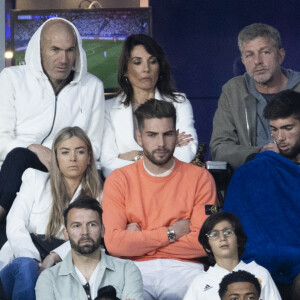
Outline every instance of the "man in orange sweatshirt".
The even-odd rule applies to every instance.
[[[213,209],[216,202],[215,184],[213,178],[206,170],[180,161],[172,156],[178,140],[176,128],[176,110],[171,102],[161,100],[149,99],[135,111],[138,127],[136,134],[137,141],[143,149],[143,158],[134,164],[115,170],[106,180],[104,188],[103,203],[103,219],[105,227],[105,242],[108,252],[112,255],[133,260],[139,268],[142,274],[144,287],[144,299],[173,299],[171,300],[182,299],[192,279],[199,274],[199,270],[203,270],[203,265],[199,262],[199,258],[206,255],[202,247],[198,242],[198,234],[203,223]],[[181,145],[185,142],[181,140]]]

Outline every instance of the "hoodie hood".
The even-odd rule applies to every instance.
[[[61,20],[67,23],[72,26],[76,35],[77,41],[77,48],[75,62],[75,66],[73,67],[74,75],[72,82],[78,82],[87,72],[87,65],[86,54],[82,47],[82,40],[80,35],[76,27],[72,23],[65,19],[61,18],[51,18],[42,24],[38,29],[33,35],[28,44],[25,56],[26,67],[37,77],[42,77],[46,76],[43,70],[41,61],[40,40],[42,30],[46,23],[50,22],[54,20]]]
[[[300,72],[298,72],[288,69],[282,69],[282,72],[287,76],[288,80],[287,87],[286,85],[285,89],[293,89],[300,81]]]

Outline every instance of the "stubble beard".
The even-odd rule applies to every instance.
[[[272,83],[273,77],[272,75],[268,73],[269,74],[259,75],[254,75],[253,78],[256,83],[262,85],[268,85],[271,81]]]
[[[283,156],[291,160],[295,160],[298,154],[299,156],[300,152],[300,137],[297,142],[296,142],[292,148],[287,151],[282,151],[279,147],[279,153]]]
[[[153,150],[152,152],[149,152],[145,149],[143,149],[144,155],[149,161],[155,165],[161,166],[164,165],[170,161],[173,157],[174,149],[172,151],[164,148],[162,150],[166,151],[166,150],[168,151],[168,155],[162,160],[157,160],[154,155],[156,154],[154,153],[160,149]]]
[[[89,255],[93,253],[97,250],[98,250],[101,244],[101,237],[100,237],[96,240],[94,240],[88,237],[84,238],[79,239],[77,243],[74,240],[70,239],[71,248],[80,254],[85,255]],[[85,241],[91,241],[91,244],[80,246],[80,242],[84,240]]]

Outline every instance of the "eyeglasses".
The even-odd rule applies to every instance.
[[[206,236],[210,239],[214,240],[219,238],[219,235],[221,231],[222,233],[225,237],[233,236],[231,235],[235,234],[234,228],[225,228],[221,230],[212,230],[207,233]]]

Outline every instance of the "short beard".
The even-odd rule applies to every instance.
[[[256,78],[259,76],[257,76],[253,77],[254,81],[259,84],[265,86],[263,85],[268,85],[273,79],[273,78],[271,75],[268,79],[258,80],[254,78],[257,77]]]
[[[93,239],[87,237],[87,238],[80,238],[77,244],[74,240],[70,239],[71,248],[80,254],[84,255],[88,255],[92,254],[97,250],[100,248],[101,242],[101,237],[99,237],[95,242]],[[88,240],[92,242],[92,243],[93,244],[89,245],[80,246],[80,241],[82,240]]]
[[[300,152],[300,140],[298,140],[295,144],[288,152],[282,151],[281,151],[279,147],[279,153],[283,156],[291,160],[295,159]]]
[[[144,149],[143,148],[144,156],[146,156],[149,161],[155,165],[161,166],[164,165],[170,161],[173,158],[174,148],[173,151],[169,151],[168,155],[167,156],[164,160],[159,160],[155,159],[154,154],[154,152],[157,150],[152,151],[151,153]]]

